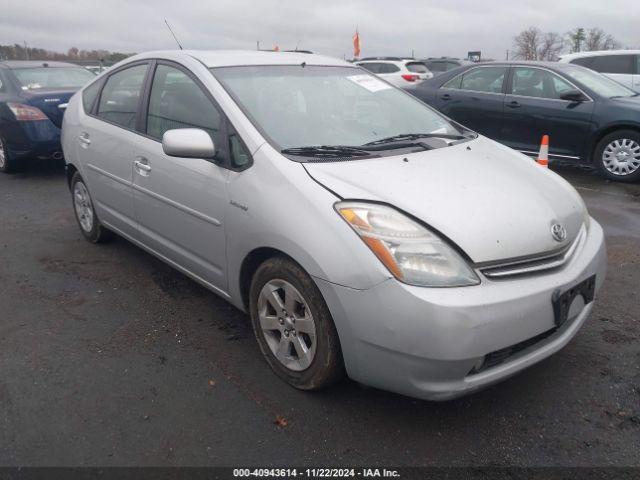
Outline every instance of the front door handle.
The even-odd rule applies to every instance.
[[[441,97],[441,99],[447,101],[451,99],[451,95],[449,94],[443,94]]]
[[[136,160],[134,161],[134,165],[138,173],[144,176],[147,176],[152,169],[151,166],[146,158],[142,157],[136,157]]]
[[[521,106],[522,105],[518,102],[516,101],[512,101],[508,103],[507,104],[506,106],[510,108],[520,108]]]

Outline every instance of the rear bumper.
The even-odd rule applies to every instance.
[[[317,280],[334,318],[340,336],[347,372],[351,378],[368,385],[423,399],[444,400],[467,394],[502,380],[538,362],[559,350],[568,343],[582,326],[592,309],[593,302],[585,306],[582,298],[577,296],[568,321],[556,329],[551,298],[556,289],[564,291],[595,274],[597,291],[602,284],[606,271],[606,254],[602,228],[593,220],[586,239],[581,249],[561,270],[550,273],[497,281],[484,278],[480,286],[459,288],[425,288],[409,286],[394,280],[388,280],[368,290],[357,290]],[[476,374],[477,367],[493,354],[511,348],[514,353]]]
[[[13,160],[29,157],[42,158],[46,159],[51,158],[62,158],[62,153],[60,137],[62,130],[49,120],[39,120],[33,121],[13,122],[8,125],[4,134],[8,147],[10,153]]]

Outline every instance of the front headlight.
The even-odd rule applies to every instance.
[[[388,206],[371,203],[346,201],[336,203],[335,208],[378,258],[397,279],[405,283],[418,286],[444,287],[478,285],[480,280],[464,259],[452,248],[438,236],[400,212]]]

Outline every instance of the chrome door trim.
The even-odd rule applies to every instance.
[[[92,164],[88,163],[87,162],[87,167],[92,170],[117,182],[126,186],[130,187],[134,184],[133,183],[123,179]]]

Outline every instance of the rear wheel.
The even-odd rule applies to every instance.
[[[14,169],[13,163],[10,156],[6,142],[1,136],[0,139],[0,172],[6,173],[10,173]]]
[[[83,235],[87,240],[93,243],[99,243],[108,240],[113,234],[100,223],[95,211],[93,205],[87,186],[79,173],[75,172],[71,181],[71,188],[73,204],[76,219]]]
[[[304,390],[314,390],[330,385],[343,377],[344,369],[338,336],[328,308],[319,290],[311,278],[299,265],[284,257],[275,257],[264,262],[258,269],[253,277],[250,292],[250,309],[253,328],[262,353],[272,369],[279,377],[296,388]]]
[[[640,179],[640,133],[632,130],[618,130],[603,137],[596,147],[594,154],[594,159],[602,174],[606,177],[613,180],[627,182],[631,182]]]

